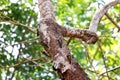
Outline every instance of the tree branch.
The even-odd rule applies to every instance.
[[[24,43],[28,43],[32,41],[38,40],[40,38],[38,37],[34,38],[33,38],[23,41],[13,44],[8,45],[0,46],[0,48],[4,48],[9,46],[13,46],[18,45]]]
[[[36,31],[35,31],[28,26],[23,24],[19,22],[14,20],[15,21],[8,20],[10,21],[7,21],[3,20],[5,21],[0,21],[1,22],[7,22],[15,25],[19,25],[22,26],[27,29],[33,33],[37,34],[36,33]]]
[[[106,71],[108,79],[109,80],[111,79],[109,79],[110,77],[108,74],[107,69],[107,65],[105,59],[104,53],[99,41],[98,42],[98,46],[101,51],[103,61]]]
[[[0,20],[1,18],[0,22],[7,22],[15,25],[19,25],[22,26],[33,33],[37,34],[36,33],[36,31],[35,31],[28,26],[24,24],[20,23],[20,22],[10,18],[10,17],[5,15],[3,11],[1,14],[0,12]]]
[[[26,62],[31,62],[35,64],[35,65],[39,67],[44,68],[44,66],[43,66],[37,63],[39,62],[36,62],[40,60],[41,61],[47,62],[51,62],[46,60],[48,59],[44,60],[40,58],[36,59],[27,58],[23,58],[22,61],[19,61],[15,64],[7,66],[0,66],[0,68],[4,69],[9,68],[16,67]]]
[[[0,66],[0,68],[4,68],[3,69],[7,68],[16,67],[23,63],[27,61],[28,60],[23,59],[23,60],[13,65],[7,66]]]
[[[118,31],[120,31],[120,26],[112,19],[108,13],[105,13],[106,17],[118,28]]]
[[[96,77],[98,77],[98,75],[97,71],[94,66],[93,63],[93,61],[89,54],[88,45],[87,44],[83,44],[85,49],[86,57],[87,63],[90,62],[88,63],[92,66],[93,70],[94,74],[95,72]],[[90,70],[89,68],[88,70]]]
[[[112,71],[117,70],[115,69],[120,69],[120,66],[118,66],[114,68],[110,70],[109,70],[106,72],[101,73],[100,76]]]
[[[97,31],[98,25],[101,19],[108,10],[110,8],[113,6],[118,5],[116,4],[120,4],[120,0],[117,0],[113,1],[109,3],[99,10],[95,12],[95,13],[90,24],[89,29],[90,31],[95,32]]]
[[[91,44],[95,43],[98,39],[98,37],[96,33],[92,32],[87,29],[81,29],[70,27],[63,27],[64,29],[63,28],[64,31],[63,36],[65,37],[69,37],[78,38],[84,41],[89,44]]]

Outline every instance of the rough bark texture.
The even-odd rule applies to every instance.
[[[63,40],[63,36],[62,35],[60,26],[55,22],[53,21],[55,20],[49,19],[44,19],[46,20],[42,20],[39,25],[39,33],[42,40],[43,45],[45,49],[49,54],[53,60],[53,64],[54,62],[53,66],[54,70],[56,70],[60,76],[61,79],[66,80],[89,80],[89,79],[86,74],[83,70],[73,58],[70,53],[70,51],[66,45]]]
[[[70,37],[69,36],[69,34],[68,29],[66,29],[62,27],[55,22],[55,18],[54,13],[52,7],[52,1],[50,0],[38,0],[39,4],[40,13],[41,15],[40,17],[42,18],[40,22],[39,21],[39,25],[38,29],[40,37],[42,41],[41,42],[43,45],[48,54],[50,55],[53,61],[53,66],[54,70],[56,70],[60,76],[61,79],[66,80],[89,80],[89,79],[84,71],[74,59],[71,55],[66,43],[62,40],[64,40],[64,36]],[[74,35],[76,34],[72,33],[70,34]],[[81,39],[81,36],[77,36],[80,37]],[[84,34],[83,36],[85,36]],[[86,41],[85,39],[84,41]]]
[[[54,12],[52,6],[52,1],[50,0],[38,0],[40,12],[40,16],[41,20],[39,23],[38,32],[39,30],[39,35],[42,41],[41,42],[43,45],[48,54],[50,55],[53,61],[53,66],[54,70],[56,70],[60,76],[61,79],[66,80],[89,80],[89,79],[84,71],[80,66],[74,59],[71,55],[66,43],[64,41],[64,37],[67,37],[78,38],[86,42],[87,43],[91,44],[95,43],[98,39],[97,34],[93,32],[95,32],[97,31],[97,27],[99,22],[103,16],[107,11],[109,8],[115,5],[120,3],[120,0],[116,0],[106,5],[101,9],[94,14],[96,15],[94,15],[90,25],[89,30],[85,29],[79,29],[73,28],[73,29],[69,27],[68,28],[64,27],[61,26],[56,23],[55,18]]]
[[[70,27],[66,27],[65,29],[64,27],[64,32],[63,36],[66,37],[78,38],[82,40],[83,41],[84,41],[89,44],[94,44],[98,39],[98,38],[97,34],[93,32],[88,30],[89,29],[81,29]]]

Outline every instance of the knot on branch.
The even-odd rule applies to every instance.
[[[87,29],[85,29],[81,30],[81,32],[80,36],[82,36],[79,38],[89,44],[95,44],[97,42],[98,38],[97,34],[95,32],[91,32],[91,31]]]

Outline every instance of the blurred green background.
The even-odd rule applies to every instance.
[[[52,65],[50,57],[47,55],[43,54],[43,48],[39,42],[39,38],[36,35],[36,34],[27,29],[25,26],[29,27],[34,31],[36,31],[38,23],[40,19],[39,15],[38,4],[37,0],[1,0],[0,3],[0,80],[60,80],[60,79],[56,72],[52,69]],[[79,63],[91,79],[92,80],[116,80],[120,79],[120,67],[119,69],[120,63],[120,43],[120,32],[118,32],[118,30],[111,22],[106,16],[104,16],[99,24],[99,27],[97,33],[99,37],[99,41],[95,44],[91,45],[89,45],[77,39],[72,39],[72,40],[69,45],[69,48],[76,61]],[[88,28],[93,15],[94,15],[95,11],[99,9],[107,3],[108,3],[108,0],[51,0],[53,1],[53,5],[56,17],[56,20],[60,25],[81,28]],[[111,17],[115,21],[119,24],[120,24],[120,5],[115,5],[117,6],[112,7],[108,12]],[[103,73],[107,71],[105,70],[110,71],[106,74],[101,74]],[[66,41],[70,38],[65,38],[65,42]]]

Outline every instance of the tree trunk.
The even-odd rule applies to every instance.
[[[52,6],[52,0],[38,0],[39,7],[40,13],[40,17],[41,19],[39,23],[38,32],[41,40],[42,40],[41,42],[43,45],[48,54],[50,55],[53,61],[53,67],[55,71],[57,71],[61,79],[66,80],[89,80],[89,79],[84,71],[80,66],[74,59],[71,55],[66,43],[64,41],[64,37],[67,37],[78,38],[84,41],[89,44],[94,44],[98,39],[98,37],[96,33],[98,26],[98,24],[103,16],[108,10],[108,9],[117,4],[120,4],[120,0],[116,0],[109,3],[95,13],[90,24],[89,29],[90,30],[84,29],[68,28],[60,26],[60,25],[56,23],[55,18],[54,12]],[[120,30],[120,29],[118,26],[117,28]]]
[[[97,41],[97,37],[96,34],[93,33],[86,30],[82,31],[77,34],[76,34],[78,30],[74,31],[70,30],[72,29],[65,28],[61,26],[56,23],[54,14],[52,6],[52,1],[50,0],[38,0],[39,5],[40,15],[41,20],[40,20],[38,29],[40,38],[42,40],[41,42],[43,45],[48,54],[50,55],[53,61],[53,66],[54,70],[58,72],[59,75],[62,80],[89,80],[89,79],[84,71],[80,66],[74,59],[71,55],[66,43],[65,43],[63,38],[65,37],[63,36],[68,36],[73,35],[73,37],[79,35],[79,34],[83,34],[82,36],[78,36],[78,37],[83,39],[85,41],[89,43],[95,43]],[[91,38],[91,41],[87,41],[90,39]],[[90,35],[87,34],[91,33],[90,34]],[[90,37],[92,36],[92,38]]]

